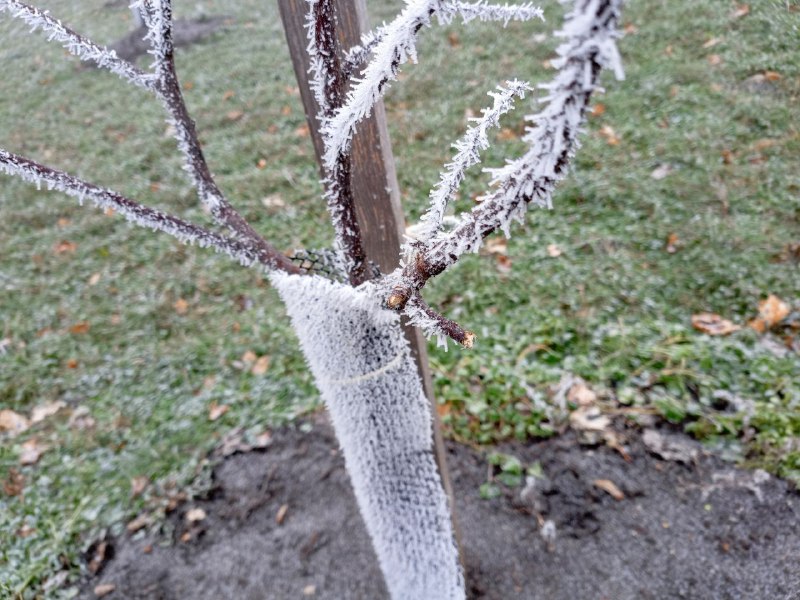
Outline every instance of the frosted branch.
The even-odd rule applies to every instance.
[[[319,116],[323,131],[337,109],[343,104],[345,85],[342,68],[339,61],[335,27],[336,22],[332,0],[310,0],[307,21],[309,41],[308,51],[310,58],[311,86],[319,106]],[[348,148],[341,148],[335,153],[334,160],[323,164],[325,197],[335,234],[335,248],[342,254],[350,282],[355,286],[367,279],[367,264],[360,229],[356,215],[351,182],[351,154]],[[330,149],[331,137],[323,136],[326,154]]]
[[[62,192],[78,199],[81,204],[87,199],[100,208],[113,209],[135,225],[166,233],[186,244],[193,244],[203,247],[211,247],[246,266],[260,264],[268,269],[295,273],[299,271],[291,261],[265,242],[260,246],[223,236],[158,210],[142,205],[111,190],[97,186],[63,172],[47,167],[29,159],[0,149],[0,171],[34,184],[40,189],[43,183],[48,189]]]
[[[447,338],[451,339],[468,349],[473,347],[475,340],[475,334],[464,329],[457,323],[436,312],[427,305],[418,293],[414,293],[406,302],[403,311],[408,318],[410,324],[420,328],[427,338],[436,337],[437,345],[443,348],[447,349]]]
[[[529,3],[518,5],[504,5],[490,4],[482,1],[471,3],[445,0],[442,4],[443,9],[439,15],[439,24],[448,24],[454,15],[459,15],[465,24],[477,18],[482,21],[502,21],[505,27],[510,21],[526,21],[534,19],[544,20],[543,11]],[[387,32],[387,26],[383,25],[362,36],[361,44],[353,47],[347,52],[343,66],[346,80],[361,65],[365,62],[374,49],[384,38]]]
[[[227,227],[238,236],[257,245],[265,243],[263,239],[230,204],[218,187],[210,171],[200,144],[194,123],[189,114],[180,87],[175,69],[172,23],[172,10],[170,0],[144,0],[131,6],[140,11],[148,31],[146,38],[150,43],[157,79],[154,91],[161,101],[169,115],[167,122],[174,128],[177,145],[184,158],[184,168],[190,175],[200,201],[217,222]]]
[[[31,31],[39,29],[48,34],[48,41],[55,41],[59,43],[69,52],[84,61],[91,62],[102,68],[106,69],[135,85],[150,90],[154,89],[155,78],[152,74],[144,72],[129,62],[118,57],[115,51],[99,45],[62,24],[60,20],[51,17],[47,12],[15,0],[0,0],[0,12],[5,12],[31,26]]]
[[[497,127],[501,116],[513,109],[514,97],[524,98],[526,92],[531,89],[527,83],[514,80],[507,83],[507,87],[498,86],[497,91],[488,93],[494,100],[493,106],[482,110],[481,117],[469,119],[476,124],[469,127],[462,138],[453,145],[457,151],[451,162],[446,165],[440,179],[430,193],[430,208],[421,218],[417,239],[423,243],[439,232],[448,202],[458,190],[464,179],[466,170],[480,162],[480,153],[489,147],[488,130],[492,127]]]
[[[577,137],[584,119],[584,114],[602,68],[611,68],[620,79],[624,76],[615,42],[620,0],[578,0],[558,36],[566,39],[557,50],[559,57],[553,64],[559,71],[554,80],[541,87],[548,93],[541,101],[548,105],[537,115],[528,117],[532,125],[522,139],[530,146],[526,153],[503,168],[492,170],[494,190],[474,209],[462,217],[461,223],[448,233],[441,233],[426,243],[412,243],[413,250],[401,269],[387,279],[387,286],[398,285],[412,291],[421,289],[429,278],[442,272],[466,252],[477,252],[485,237],[498,229],[509,235],[512,222],[523,220],[529,204],[549,208],[556,183],[564,177],[570,160],[577,146]]]

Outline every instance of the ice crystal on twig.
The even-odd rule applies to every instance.
[[[48,34],[48,40],[58,42],[69,52],[84,61],[91,62],[112,72],[135,85],[147,89],[153,90],[155,78],[152,74],[143,72],[139,68],[125,60],[118,57],[115,51],[101,46],[63,25],[61,21],[50,16],[48,12],[15,0],[0,0],[0,12],[7,12],[13,17],[21,20],[31,26],[31,31],[39,29]]]
[[[524,98],[526,92],[531,89],[527,83],[514,80],[507,83],[507,87],[498,86],[497,91],[489,92],[494,101],[493,106],[482,110],[481,116],[470,120],[476,124],[467,129],[463,137],[452,146],[457,150],[451,162],[446,165],[439,180],[430,193],[430,208],[421,218],[421,223],[417,230],[417,240],[426,243],[441,227],[447,205],[459,188],[464,179],[466,170],[480,162],[480,153],[489,147],[488,128],[499,126],[499,120],[502,115],[513,109],[513,101],[515,97]]]

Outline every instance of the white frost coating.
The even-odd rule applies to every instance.
[[[592,70],[597,67],[611,68],[619,79],[624,76],[615,42],[620,0],[578,0],[567,18],[563,29],[555,35],[567,39],[557,48],[558,58],[552,63],[561,70],[549,84],[539,86],[548,93],[541,101],[548,104],[538,115],[526,117],[534,124],[523,138],[530,150],[501,169],[486,169],[493,174],[492,183],[497,189],[485,197],[481,203],[463,218],[461,224],[448,234],[440,233],[424,246],[424,252],[435,261],[450,265],[462,254],[477,251],[482,244],[484,233],[499,228],[509,237],[512,221],[522,221],[529,204],[551,208],[551,196],[557,182],[565,176],[568,161],[574,153],[589,98],[596,87]]]
[[[45,11],[14,0],[0,0],[0,12],[6,12],[30,25],[32,32],[38,28],[48,34],[48,41],[57,41],[69,52],[82,60],[95,63],[99,67],[107,69],[124,79],[140,87],[152,90],[155,80],[155,76],[141,71],[134,65],[118,57],[115,51],[98,45],[63,25],[61,21],[52,17]]]
[[[236,260],[244,266],[251,266],[259,262],[258,252],[244,243],[206,230],[168,214],[136,203],[110,190],[93,185],[60,171],[47,168],[0,148],[0,171],[9,175],[18,177],[41,188],[43,183],[49,190],[55,190],[77,198],[82,205],[87,199],[100,208],[115,210],[135,225],[166,233],[186,244],[195,244],[201,247],[210,247]]]
[[[457,152],[450,163],[446,165],[440,179],[430,193],[430,207],[426,213],[422,215],[417,236],[419,241],[426,242],[440,230],[448,203],[463,182],[467,169],[480,162],[480,152],[488,148],[490,144],[487,133],[489,128],[499,126],[499,120],[502,115],[513,109],[513,101],[515,97],[524,98],[526,92],[531,89],[527,83],[515,80],[506,82],[507,87],[498,86],[497,91],[488,93],[494,100],[493,106],[482,110],[481,117],[469,119],[476,124],[468,128],[463,137],[453,145]]]
[[[368,292],[314,276],[287,275],[274,272],[269,276],[285,304],[305,355],[330,414],[360,508],[393,600],[452,600],[465,598],[464,584],[453,536],[447,501],[434,460],[430,409],[396,313],[380,308],[377,299]]]

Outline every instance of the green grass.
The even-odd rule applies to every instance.
[[[750,1],[750,14],[735,20],[729,1],[674,4],[644,0],[631,3],[624,20],[636,28],[620,42],[628,80],[605,79],[604,114],[590,118],[573,174],[560,186],[553,211],[534,211],[507,246],[513,270],[501,273],[492,255],[472,256],[428,286],[427,299],[479,335],[474,351],[430,349],[438,396],[450,412],[444,421],[449,435],[481,443],[551,434],[561,424],[544,418],[550,387],[568,372],[585,378],[609,406],[647,406],[743,461],[800,481],[800,363],[797,355],[776,356],[752,330],[716,339],[691,330],[690,315],[710,310],[742,324],[755,315],[759,300],[772,292],[800,309],[799,264],[779,259],[786,245],[800,242],[800,134],[800,54],[797,50],[800,17],[796,4],[766,0]],[[0,192],[0,338],[12,340],[0,360],[0,407],[23,412],[57,399],[90,412],[93,427],[70,426],[69,409],[13,439],[0,439],[0,481],[17,468],[25,482],[22,495],[0,494],[0,595],[30,598],[43,594],[42,584],[65,566],[76,577],[85,547],[105,531],[120,532],[129,518],[145,509],[158,512],[175,489],[201,490],[208,472],[208,452],[228,431],[242,426],[251,436],[315,407],[318,399],[278,299],[260,276],[213,255],[140,230],[66,199],[4,178]],[[192,3],[192,10],[234,15],[236,27],[178,55],[189,104],[219,183],[248,219],[281,249],[324,246],[330,242],[310,141],[296,132],[304,119],[274,5],[250,1]],[[156,102],[105,73],[79,69],[62,51],[1,17],[0,44],[4,76],[0,88],[0,145],[196,220],[208,221],[194,200]],[[485,92],[510,76],[545,81],[554,41],[537,37],[559,22],[559,8],[547,4],[548,24],[512,25],[501,36],[491,24],[425,31],[418,66],[409,66],[386,100],[403,199],[410,219],[424,211],[426,193],[450,153],[449,144],[465,127],[464,113],[489,104]],[[126,8],[98,10],[104,2],[53,1],[46,7],[100,42],[113,41],[131,27]],[[20,444],[33,437],[50,448],[35,466],[19,467]],[[272,357],[266,375],[252,375],[237,362],[247,350]],[[458,207],[468,207],[487,179],[477,171],[465,184]],[[720,389],[744,399],[748,412],[725,411],[713,397]],[[520,144],[511,138],[487,152],[485,164],[498,164]],[[154,483],[143,496],[131,500],[131,478],[145,475]],[[756,90],[747,79],[769,69],[782,78]],[[261,199],[279,193],[289,210],[264,209]],[[226,415],[211,423],[207,413],[212,402],[231,405]],[[377,23],[397,9],[384,4],[370,8]],[[598,131],[611,126],[621,141],[612,147]],[[503,123],[520,132],[524,108]],[[650,173],[664,163],[673,170],[658,181]],[[679,236],[678,252],[665,252],[669,234]],[[76,244],[73,252],[54,251],[64,240]],[[550,259],[547,245],[558,244],[564,254]],[[186,315],[174,310],[178,298],[188,302]],[[69,332],[80,322],[90,323],[87,333]],[[456,33],[461,47],[451,48],[447,33]]]

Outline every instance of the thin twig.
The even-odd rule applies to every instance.
[[[466,348],[472,348],[476,338],[473,332],[465,330],[457,323],[447,318],[430,308],[424,301],[418,293],[414,293],[408,300],[402,312],[408,317],[410,324],[420,328],[427,337],[436,336],[438,345],[447,348],[446,339],[450,338]]]

